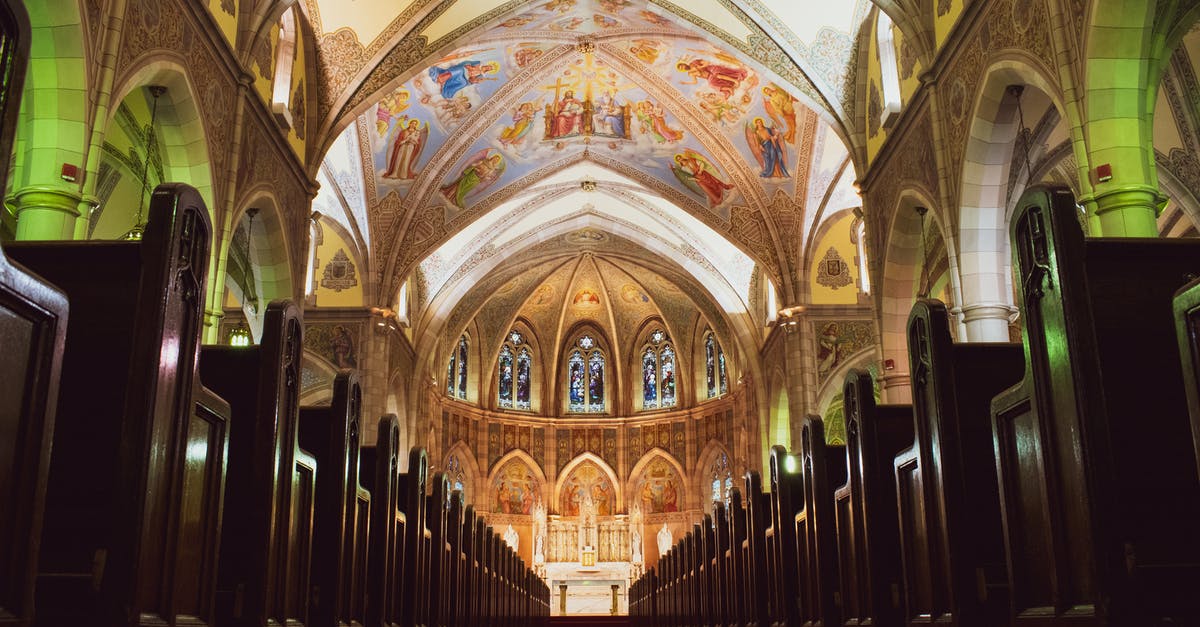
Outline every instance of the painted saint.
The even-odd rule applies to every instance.
[[[417,165],[428,139],[429,127],[427,123],[423,125],[416,119],[402,118],[396,129],[388,155],[386,168],[383,174],[384,179],[411,180],[415,178],[418,170]]]
[[[429,68],[428,73],[429,78],[439,87],[440,94],[443,99],[449,100],[453,98],[464,88],[488,80],[497,80],[496,76],[489,76],[498,74],[500,68],[498,63],[493,61],[485,62],[477,60],[466,60],[444,67],[434,66]]]
[[[710,62],[702,58],[697,57],[687,61],[680,61],[675,65],[678,71],[687,74],[690,80],[680,83],[684,85],[699,84],[702,79],[711,88],[726,98],[733,98],[736,92],[742,89],[743,82],[753,86],[758,80],[745,68],[719,64]],[[748,104],[750,96],[744,96]]]
[[[568,89],[563,93],[562,98],[557,101],[553,108],[553,117],[548,128],[549,133],[547,139],[560,138],[579,134],[582,130],[582,118],[584,109],[583,102],[576,98],[573,90]]]
[[[640,39],[634,40],[633,44],[628,51],[640,60],[649,65],[655,64],[658,60],[661,53],[662,43],[654,40]]]
[[[643,100],[636,103],[635,110],[639,124],[639,132],[643,134],[649,134],[655,143],[676,143],[684,137],[683,131],[671,128],[666,120],[664,111],[661,106],[649,100]]]
[[[596,13],[593,17],[593,22],[596,27],[603,29],[618,27],[621,24],[617,20],[602,14]]]
[[[388,130],[393,120],[399,117],[410,105],[411,93],[406,89],[400,88],[382,99],[376,109],[376,126],[378,135],[382,138],[387,136]]]
[[[755,117],[751,123],[747,123],[744,128],[746,141],[760,168],[760,178],[791,178],[786,165],[787,156],[784,135],[773,125],[767,125],[762,117]]]
[[[468,160],[456,178],[439,189],[444,198],[459,208],[466,208],[465,204],[469,196],[476,195],[487,189],[502,175],[506,168],[506,164],[502,155],[490,148],[486,148],[479,151]]]
[[[691,191],[706,198],[711,209],[724,203],[727,192],[733,189],[734,185],[723,180],[718,170],[702,155],[690,149],[686,149],[681,153],[674,156],[675,163],[671,167],[672,171],[680,182]]]
[[[772,83],[762,87],[762,94],[764,102],[764,107],[768,114],[777,125],[785,127],[784,142],[794,143],[796,139],[797,121],[795,105],[799,101],[777,85]]]
[[[523,142],[533,125],[539,104],[533,101],[527,101],[519,104],[512,116],[512,125],[502,129],[499,140],[502,145],[509,146]]]
[[[626,120],[629,106],[620,104],[612,90],[608,90],[594,103],[593,124],[593,134],[626,139],[628,135]]]

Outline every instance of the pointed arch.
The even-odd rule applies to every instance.
[[[705,446],[698,457],[694,475],[694,491],[701,507],[707,512],[711,513],[711,504],[710,497],[713,489],[711,471],[715,463],[725,456],[730,474],[730,487],[738,483],[734,458],[723,444],[715,440],[710,440]]]
[[[596,465],[613,487],[615,502],[624,507],[624,496],[623,484],[618,480],[616,472],[601,458],[592,452],[584,452],[570,460],[558,473],[552,497],[552,507],[557,509],[562,501],[564,487],[576,469],[588,462]],[[618,513],[618,510],[614,508],[613,513]]]
[[[486,504],[477,499],[477,509],[482,508],[492,512],[515,514],[530,514],[535,503],[544,501],[546,481],[545,475],[541,468],[527,452],[518,449],[509,452],[494,464],[489,474],[487,484],[488,500]],[[520,471],[523,467],[525,474]]]
[[[461,474],[464,504],[470,504],[475,503],[474,499],[480,494],[482,473],[472,450],[466,443],[460,440],[451,445],[443,458],[441,468],[446,471],[450,480],[451,490],[455,489],[455,479],[452,475],[451,459],[457,459],[459,466],[458,470]]]
[[[681,512],[695,505],[694,499],[690,500],[693,492],[686,484],[688,475],[684,471],[682,464],[672,455],[659,447],[654,447],[645,453],[632,468],[630,475],[630,484],[631,490],[628,496],[631,500],[627,507],[632,503],[632,499],[640,499],[644,515]]]

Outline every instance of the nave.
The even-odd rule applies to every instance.
[[[1200,31],[1188,25],[1200,2],[1144,2],[1161,52],[1110,46],[1154,69],[1110,72],[1108,45],[1140,4],[1051,0],[823,3],[853,27],[789,34],[797,26],[719,18],[771,15],[757,0],[512,2],[397,2],[320,0],[2,0],[0,46],[0,331],[0,625],[624,626],[1200,625],[1200,542],[1193,530],[1200,508],[1200,250],[1196,235],[1195,111],[1186,108]],[[1107,121],[1105,85],[1147,100],[1129,80],[1162,81],[1158,121],[1140,109]],[[601,616],[561,616],[577,598],[564,585],[606,569],[620,573],[597,584]]]

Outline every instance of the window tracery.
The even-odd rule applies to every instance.
[[[710,330],[706,332],[704,343],[705,348],[706,378],[707,398],[715,398],[728,392],[728,381],[725,356],[722,349],[713,332]]]
[[[567,371],[567,391],[568,411],[579,413],[601,413],[605,411],[605,371],[606,361],[604,353],[592,336],[586,334],[579,337],[568,356]]]
[[[498,403],[501,408],[525,410],[531,409],[530,393],[532,370],[532,353],[523,333],[512,329],[501,348],[498,359],[498,384],[497,389]]]
[[[446,384],[446,395],[463,400],[467,400],[468,362],[468,340],[465,334],[460,337],[456,350],[452,351],[447,369]]]
[[[649,335],[649,341],[643,346],[641,371],[643,391],[643,409],[672,408],[677,405],[676,382],[676,353],[666,333],[661,329],[656,329]]]

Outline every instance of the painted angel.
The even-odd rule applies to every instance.
[[[388,155],[387,166],[382,178],[402,180],[413,180],[416,176],[420,157],[427,142],[429,130],[428,123],[422,125],[418,119],[410,119],[402,118],[397,127]]]
[[[793,143],[796,137],[797,123],[795,103],[800,102],[786,91],[772,83],[762,88],[763,102],[766,112],[777,125],[786,127],[786,132],[784,136],[784,142]]]
[[[522,142],[534,125],[534,120],[542,101],[527,101],[519,104],[512,117],[512,125],[503,128],[499,138],[500,143],[505,146],[510,146]]]
[[[465,202],[469,196],[478,194],[485,190],[498,180],[507,167],[502,155],[490,148],[484,148],[469,158],[456,179],[441,187],[440,192],[446,199],[457,207],[465,209]]]
[[[686,149],[681,153],[674,156],[675,164],[670,168],[680,182],[691,191],[706,198],[710,208],[719,206],[725,199],[726,193],[734,188],[734,184],[723,181],[718,170],[702,155],[690,149]]]
[[[767,125],[762,117],[755,117],[752,122],[744,125],[744,133],[746,141],[760,168],[760,178],[791,178],[786,165],[787,159],[786,144],[784,140],[784,136],[775,125]]]
[[[377,133],[381,138],[386,137],[389,127],[393,119],[399,117],[409,107],[411,95],[407,89],[401,88],[381,100],[376,108],[376,117]]]

